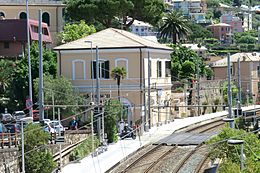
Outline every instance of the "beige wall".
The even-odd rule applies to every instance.
[[[117,50],[114,52],[110,50],[100,50],[99,55],[100,60],[109,60],[110,64],[109,72],[118,65],[120,65],[127,68],[127,77],[121,81],[121,97],[125,98],[131,102],[133,106],[133,122],[141,118],[142,107],[144,103],[144,99],[148,100],[147,90],[148,86],[148,51],[143,49],[142,49],[140,53],[140,49],[131,49],[129,50],[126,49],[122,50]],[[96,84],[96,81],[91,79],[91,59],[95,60],[95,53],[91,54],[90,49],[85,51],[72,51],[68,52],[62,51],[58,56],[59,73],[72,81],[73,86],[83,93],[88,93],[92,91],[92,81],[95,88]],[[151,86],[152,88],[156,82],[156,88],[151,90],[151,98],[154,98],[154,102],[163,105],[164,101],[171,98],[171,82],[170,77],[165,77],[165,61],[170,59],[170,52],[157,50],[150,50],[150,54],[152,65],[152,73]],[[115,80],[111,77],[108,79],[101,79],[100,83],[101,87],[101,94],[108,94],[117,99],[117,85]],[[162,61],[162,78],[157,78],[157,62],[158,60]],[[166,117],[166,109],[160,108],[160,121],[165,122],[168,117]],[[151,118],[153,126],[158,122],[157,113],[152,112]],[[75,74],[79,74],[80,79],[73,79],[73,69]],[[157,97],[157,89],[160,89],[160,96]],[[144,97],[143,86],[144,88],[144,80],[146,92]]]
[[[57,41],[56,36],[58,32],[62,31],[64,23],[62,14],[62,10],[64,7],[64,5],[60,5],[56,4],[58,5],[30,5],[29,8],[29,13],[30,19],[38,20],[39,16],[38,14],[40,9],[41,9],[43,14],[45,12],[49,13],[50,17],[50,25],[49,27],[54,45],[55,45]],[[0,5],[0,12],[2,12],[5,14],[5,18],[8,19],[19,19],[19,16],[21,12],[26,12],[26,8],[25,4],[20,4],[22,5]]]
[[[241,78],[241,87],[243,92],[246,92],[247,89],[255,95],[255,100],[258,96],[258,82],[260,82],[260,76],[258,76],[257,71],[257,67],[259,66],[259,62],[253,61],[255,62],[249,61],[241,61],[240,65],[241,69],[240,68]],[[214,79],[216,80],[221,79],[227,79],[227,67],[213,67],[213,69],[215,77]],[[232,75],[232,79],[237,79],[237,63],[235,62],[236,63],[232,63],[232,71],[233,71]]]

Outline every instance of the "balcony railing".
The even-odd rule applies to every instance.
[[[56,5],[64,4],[62,0],[29,0],[29,4],[48,4],[53,5],[58,4]],[[0,3],[0,5],[17,4],[19,5],[26,4],[26,0],[1,0]]]

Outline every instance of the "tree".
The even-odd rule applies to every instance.
[[[117,67],[113,69],[112,70],[111,75],[113,79],[117,81],[118,91],[118,100],[120,100],[120,87],[121,79],[124,79],[125,78],[127,73],[125,68],[123,67]]]
[[[84,37],[96,32],[96,30],[94,26],[92,25],[88,26],[85,22],[86,21],[81,20],[77,25],[76,23],[70,24],[66,24],[63,31],[58,35],[59,43],[65,43],[73,41]]]
[[[13,69],[15,66],[14,62],[13,62],[9,60],[7,60],[1,59],[0,62],[0,93],[4,93],[6,89],[10,84],[10,80],[12,76],[13,72]]]
[[[120,119],[122,111],[123,111],[123,107],[121,103],[117,100],[108,100],[105,104],[104,112],[105,120],[105,133],[107,133],[108,141],[110,143],[115,142],[118,140],[117,131],[117,126],[116,122]]]
[[[28,79],[28,61],[27,56],[27,52],[25,56],[25,57],[15,62],[15,67],[13,72],[13,76],[10,80],[10,85],[7,89],[7,96],[10,100],[8,104],[9,105],[9,109],[14,110],[24,109],[25,107],[25,101],[29,94]],[[44,74],[49,75],[56,76],[57,72],[56,56],[55,53],[47,49],[43,48],[43,68]],[[39,75],[39,57],[38,44],[34,42],[31,46],[31,64],[32,80],[36,79]],[[35,94],[33,100],[35,100]]]
[[[88,23],[93,23],[98,22],[102,24],[106,27],[113,27],[113,20],[116,19],[122,23],[125,29],[127,29],[131,26],[135,19],[142,20],[152,24],[156,24],[160,20],[163,13],[165,9],[164,2],[161,0],[108,0],[104,1],[88,0],[66,0],[66,10],[67,14],[71,19],[76,21],[84,19]],[[127,17],[131,18],[131,22],[127,22]]]
[[[164,23],[160,28],[160,37],[166,39],[170,37],[172,38],[172,43],[175,44],[180,40],[178,39],[185,37],[183,36],[187,36],[190,31],[187,20],[184,18],[182,14],[178,12],[173,11],[171,12],[166,14],[165,18],[163,18]]]
[[[246,131],[242,130],[233,129],[226,127],[216,136],[210,139],[207,143],[209,145],[210,157],[213,161],[217,158],[221,158],[222,159],[222,163],[220,165],[219,172],[237,173],[239,169],[240,159],[239,155],[237,153],[238,149],[239,151],[240,146],[236,146],[227,144],[227,139],[237,139],[244,140],[244,153],[246,157],[245,164],[245,168],[244,172],[252,173],[259,172],[260,168],[259,156],[258,156],[260,152],[259,145],[260,147],[260,142],[256,134],[252,133],[247,133]]]
[[[211,38],[212,37],[212,33],[208,30],[201,26],[201,25],[193,23],[189,23],[189,28],[191,28],[191,31],[188,37],[190,41],[197,43],[202,43],[200,42],[207,38]]]
[[[228,82],[225,82],[222,87],[223,88],[221,88],[225,103],[228,103]],[[236,98],[237,96],[238,90],[235,84],[233,83],[231,83],[231,88],[232,98]],[[234,102],[234,99],[233,100]]]
[[[45,104],[50,105],[52,105],[52,97],[54,100],[54,104],[59,105],[81,105],[85,104],[83,96],[81,96],[78,92],[74,91],[71,82],[67,79],[61,76],[61,77],[54,78],[50,75],[45,75],[44,78],[44,96]],[[80,109],[76,106],[72,106],[74,107],[64,108],[66,109],[61,109],[61,113],[62,117],[60,118],[64,118],[73,115],[79,111]],[[38,78],[34,80],[34,87],[37,98],[38,98],[38,84],[39,80]],[[48,115],[52,117],[52,112]]]
[[[26,172],[35,173],[40,173],[38,172],[44,173],[48,173],[52,172],[56,165],[54,161],[53,162],[53,157],[51,153],[48,148],[49,134],[43,131],[41,126],[34,124],[30,124],[25,128],[24,135],[24,139],[25,159],[25,164]]]

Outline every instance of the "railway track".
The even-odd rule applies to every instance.
[[[208,159],[208,155],[207,148],[201,145],[195,146],[187,146],[183,147],[179,146],[169,146],[160,144],[156,146],[150,145],[150,149],[144,152],[143,152],[140,157],[140,153],[129,158],[131,161],[127,160],[120,165],[116,168],[109,172],[117,173],[115,172],[128,173],[159,173],[166,172],[181,173],[194,172],[199,173],[205,164]],[[189,128],[184,131],[186,133],[205,133],[213,131],[217,128],[221,127],[225,124],[221,119],[217,119],[216,121],[198,125],[195,127]]]

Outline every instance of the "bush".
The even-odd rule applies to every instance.
[[[80,144],[71,152],[69,156],[69,160],[72,161],[84,158],[85,157],[90,153],[92,152],[92,138],[90,135],[87,139]],[[94,137],[94,149],[96,149],[100,144],[98,139],[96,138],[98,137]]]

